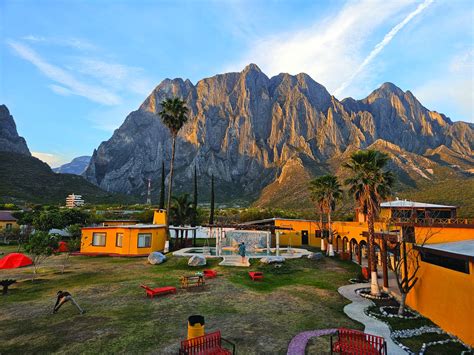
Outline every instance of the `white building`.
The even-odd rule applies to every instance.
[[[84,200],[82,199],[82,195],[75,195],[74,193],[67,196],[66,201],[66,207],[71,208],[79,207],[84,205]]]

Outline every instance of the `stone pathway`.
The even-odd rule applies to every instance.
[[[304,355],[307,344],[310,338],[316,337],[333,334],[338,330],[336,329],[322,329],[320,330],[307,331],[297,334],[291,341],[288,348],[287,355]]]
[[[371,301],[360,296],[355,293],[356,289],[367,287],[367,284],[362,283],[360,284],[353,284],[340,287],[337,291],[344,297],[352,301],[352,303],[345,306],[344,311],[349,317],[365,325],[364,331],[371,334],[384,337],[387,343],[387,350],[389,355],[408,354],[396,344],[392,340],[390,334],[392,334],[388,325],[365,314],[365,309],[374,304]]]

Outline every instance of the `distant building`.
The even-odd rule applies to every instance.
[[[66,197],[66,207],[71,208],[79,207],[84,205],[84,200],[82,199],[82,195],[78,195],[72,194]]]
[[[6,230],[10,230],[18,227],[17,220],[15,217],[13,217],[10,211],[0,211],[0,231],[4,229]]]

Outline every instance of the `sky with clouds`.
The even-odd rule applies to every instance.
[[[340,99],[350,96],[360,100],[384,82],[390,81],[403,89],[412,91],[427,108],[444,113],[453,120],[474,121],[474,2],[469,0],[366,0],[352,1],[190,0],[186,1],[110,0],[85,1],[75,0],[1,0],[0,5],[0,102],[7,105],[15,119],[19,133],[25,137],[32,153],[55,167],[79,155],[90,155],[100,142],[108,139],[129,113],[135,110],[161,80],[176,77],[188,78],[194,83],[203,78],[227,71],[240,71],[249,63],[255,63],[269,76],[284,72],[295,74],[305,71]]]

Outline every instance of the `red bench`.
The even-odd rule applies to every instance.
[[[336,353],[346,354],[381,355],[387,355],[387,346],[384,338],[359,331],[343,328],[339,328],[337,331],[338,340],[334,343],[331,335],[331,354]]]
[[[220,331],[216,331],[206,335],[186,340],[181,341],[181,345],[180,347],[179,354],[184,355],[213,355],[224,354],[229,355],[235,353],[235,344],[221,337]],[[222,341],[223,341],[227,343],[232,347],[232,351],[222,347]]]
[[[254,281],[259,280],[263,280],[263,272],[249,272],[249,274],[250,278]]]
[[[217,272],[214,270],[204,270],[203,273],[204,277],[209,278],[215,278],[217,276]]]
[[[145,285],[140,285],[140,287],[144,288],[146,292],[146,296],[152,298],[156,295],[172,293],[176,293],[176,288],[174,287],[169,286],[156,288],[153,289]]]

